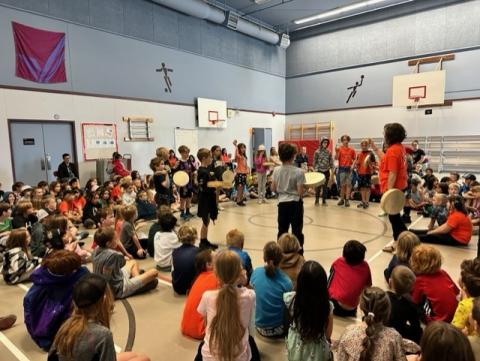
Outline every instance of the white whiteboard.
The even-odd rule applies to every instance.
[[[178,148],[182,145],[186,145],[190,150],[190,154],[196,156],[198,149],[198,129],[191,129],[175,128],[175,151],[179,157]]]

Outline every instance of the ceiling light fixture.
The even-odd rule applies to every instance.
[[[347,17],[354,16],[364,13],[379,10],[387,7],[394,6],[414,1],[415,0],[368,0],[355,3],[341,7],[316,15],[300,19],[294,21],[295,24],[299,25],[318,20],[326,20],[321,22],[326,22],[330,21],[337,20]]]

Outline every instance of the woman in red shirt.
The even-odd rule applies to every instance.
[[[391,123],[384,126],[384,142],[387,148],[384,154],[371,142],[372,149],[381,156],[379,173],[381,192],[384,193],[391,189],[398,189],[404,191],[408,185],[408,179],[405,148],[401,145],[406,136],[406,130],[400,123]],[[407,229],[399,213],[394,215],[389,215],[389,220],[392,227],[394,240],[396,241],[400,233],[407,230]]]
[[[432,230],[428,231],[426,235],[419,235],[421,242],[457,246],[466,246],[470,242],[473,229],[472,223],[468,215],[468,213],[464,203],[464,199],[460,196],[452,196],[449,198],[450,212],[446,223]]]

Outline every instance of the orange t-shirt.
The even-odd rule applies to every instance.
[[[339,167],[351,167],[353,163],[356,156],[356,154],[355,150],[349,147],[341,146],[338,151],[338,159]]]
[[[113,189],[111,190],[110,194],[110,198],[115,201],[121,196],[121,189],[120,185],[115,185]]]
[[[235,154],[235,159],[237,163],[236,173],[247,174],[248,172],[248,168],[247,161],[245,157],[245,156],[239,154],[237,150]]]
[[[447,219],[447,223],[452,229],[450,233],[451,236],[460,243],[466,245],[470,242],[472,234],[473,228],[472,223],[469,217],[463,213],[455,210],[449,215]]]
[[[372,173],[371,164],[371,163],[375,162],[375,160],[374,156],[371,151],[367,151],[363,152],[363,151],[358,154],[357,160],[358,168],[358,174],[361,175],[368,175]],[[365,166],[365,160],[369,155],[373,155],[369,162],[368,166]]]
[[[203,339],[205,335],[206,323],[202,315],[198,313],[197,309],[203,296],[204,292],[211,290],[215,290],[219,288],[219,283],[213,271],[207,271],[201,273],[197,278],[193,284],[188,295],[185,305],[181,325],[181,331],[183,335],[198,339]]]
[[[73,205],[69,205],[66,201],[62,201],[59,205],[58,208],[61,214],[64,215],[70,211],[73,211]]]
[[[397,175],[395,183],[393,187],[400,190],[404,190],[407,186],[408,179],[407,170],[406,155],[404,147],[400,144],[394,144],[388,148],[385,154],[382,158],[380,164],[380,171],[379,175],[382,194],[388,190],[388,176],[390,172],[395,172]]]

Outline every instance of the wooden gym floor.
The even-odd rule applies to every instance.
[[[118,350],[124,350],[133,344],[133,351],[145,353],[154,361],[170,360],[181,361],[192,361],[197,351],[198,342],[181,336],[179,328],[185,297],[175,296],[168,282],[161,280],[157,290],[144,295],[135,296],[123,301],[117,301],[111,327]],[[387,217],[377,217],[380,212],[379,204],[372,204],[368,210],[360,210],[356,208],[357,202],[352,202],[350,208],[336,207],[336,201],[330,200],[328,207],[314,207],[312,197],[305,199],[305,211],[304,226],[306,258],[316,260],[321,263],[327,272],[332,262],[341,255],[343,245],[347,240],[355,239],[364,243],[368,249],[366,258],[370,264],[374,285],[386,288],[386,284],[383,278],[383,271],[392,256],[380,250],[391,238],[391,232]],[[222,203],[223,209],[215,226],[211,226],[209,239],[216,243],[224,244],[225,235],[231,228],[239,228],[245,235],[245,248],[250,254],[254,267],[262,266],[262,246],[268,241],[275,240],[277,230],[276,223],[277,208],[275,200],[261,206],[251,199],[245,207],[238,207],[233,203]],[[15,313],[19,319],[13,328],[0,332],[0,357],[2,361],[26,360],[38,361],[46,359],[46,354],[38,348],[30,338],[23,323],[23,298],[30,284],[11,286],[4,285],[3,278],[0,282],[0,315]],[[454,280],[458,280],[460,262],[466,258],[473,258],[476,254],[476,236],[468,248],[440,247],[444,261],[444,267]],[[263,361],[287,360],[283,340],[271,341],[255,336]],[[359,321],[354,319],[343,319],[335,318],[333,338],[337,339],[347,325]],[[424,228],[428,220],[414,217],[413,228]],[[151,258],[140,262],[143,269],[155,266]],[[200,220],[195,218],[189,222],[200,228]],[[87,241],[87,249],[92,241],[90,237]]]

